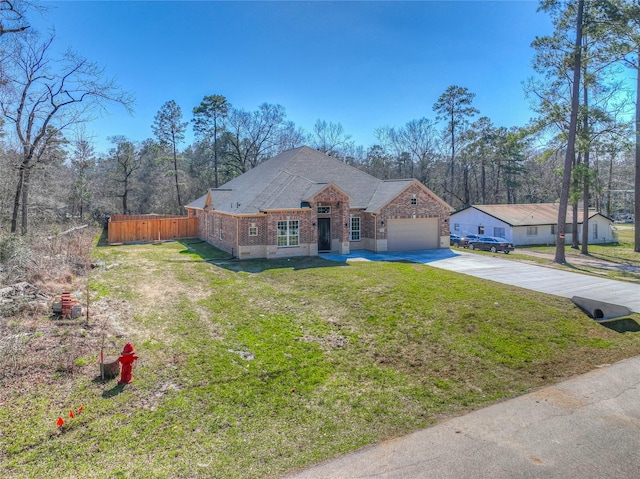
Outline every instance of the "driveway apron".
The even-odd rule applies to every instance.
[[[321,255],[327,259],[341,261],[410,261],[501,283],[568,298],[579,296],[628,307],[632,312],[640,312],[640,285],[588,275],[539,266],[503,259],[495,255],[479,255],[462,251],[444,249],[409,252],[387,253],[378,254],[365,251],[357,251],[347,255]]]

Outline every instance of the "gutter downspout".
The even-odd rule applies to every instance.
[[[239,219],[236,215],[236,246],[238,254],[239,255],[239,232]],[[233,250],[232,253],[232,257],[235,257],[233,253]]]
[[[378,249],[377,242],[377,215],[373,213],[372,214],[372,215],[374,219],[374,250],[376,253]]]

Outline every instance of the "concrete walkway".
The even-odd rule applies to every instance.
[[[459,250],[442,249],[411,252],[385,253],[374,253],[366,251],[357,251],[348,255],[322,254],[323,258],[338,261],[410,261],[502,283],[569,298],[579,296],[625,306],[634,312],[640,312],[640,285],[546,267],[527,264],[502,258],[498,255],[481,255]]]
[[[640,358],[633,358],[489,407],[445,421],[427,429],[348,454],[303,471],[285,476],[289,479],[462,479],[466,478],[483,479],[637,479],[640,475]]]

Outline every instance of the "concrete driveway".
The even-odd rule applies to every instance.
[[[339,261],[410,261],[465,274],[493,281],[569,298],[579,296],[625,306],[634,312],[640,312],[640,285],[545,267],[527,264],[502,258],[499,254],[491,255],[481,255],[459,250],[441,249],[409,252],[385,253],[374,253],[366,251],[357,251],[347,255],[321,254],[323,258]]]

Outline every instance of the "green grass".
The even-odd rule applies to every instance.
[[[0,394],[0,477],[253,478],[274,477],[354,449],[428,426],[444,417],[489,404],[597,366],[640,353],[640,337],[634,333],[621,334],[588,320],[570,301],[420,265],[404,263],[334,263],[317,258],[237,261],[204,243],[193,242],[96,248],[95,259],[113,267],[97,269],[91,280],[91,289],[105,300],[130,303],[133,313],[127,338],[113,338],[119,350],[126,340],[132,340],[140,357],[134,372],[135,382],[124,388],[94,380],[98,368],[93,362],[73,376],[64,376],[24,391]],[[54,420],[82,404],[84,411],[58,431]]]
[[[595,258],[622,264],[628,264],[636,266],[640,266],[640,254],[634,252],[634,231],[633,227],[619,227],[616,231],[618,238],[618,244],[588,244],[589,255]],[[555,246],[532,246],[526,248],[536,251],[555,254]],[[570,261],[571,256],[576,256],[581,255],[581,249],[573,249],[568,246],[565,249],[565,254]]]

